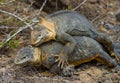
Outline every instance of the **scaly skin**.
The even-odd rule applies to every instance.
[[[49,41],[53,40],[58,41],[64,44],[65,44],[58,55],[58,59],[57,60],[55,60],[59,62],[58,66],[62,67],[61,68],[66,64],[68,63],[68,58],[71,54],[75,48],[76,46],[76,42],[73,37],[74,36],[87,36],[94,39],[103,45],[107,51],[111,56],[114,56],[119,62],[119,59],[117,55],[115,54],[112,41],[107,37],[104,35],[97,33],[97,32],[92,25],[86,18],[86,17],[74,11],[64,11],[62,10],[50,15],[46,18],[42,18],[40,19],[40,23],[36,25],[34,29],[31,33],[31,44],[35,46],[37,46]]]
[[[69,67],[66,71],[65,69],[67,68],[65,67],[62,69],[56,65],[60,64],[56,62],[55,63],[56,57],[57,56],[53,56],[58,54],[59,54],[59,53],[64,46],[64,45],[58,42],[54,41],[50,41],[50,42],[43,44],[39,47],[34,47],[30,46],[23,48],[19,51],[18,52],[18,53],[15,59],[15,64],[23,65],[26,64],[40,64],[48,68],[49,70],[50,68],[50,72],[59,74],[61,73],[65,75],[68,75],[68,73],[64,73],[69,71]],[[77,43],[77,46],[76,44],[75,48],[71,54],[69,55],[68,59],[69,65],[77,66],[81,64],[86,62],[90,62],[92,60],[96,60],[111,67],[115,67],[116,66],[116,62],[109,56],[109,54],[102,49],[103,47],[97,42],[91,38],[83,36],[82,37],[76,36],[78,37],[74,37],[74,39]]]

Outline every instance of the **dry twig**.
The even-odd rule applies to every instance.
[[[33,29],[32,26],[33,25],[36,23],[30,23],[32,24],[25,22],[25,20],[12,13],[5,11],[0,9],[0,12],[10,15],[18,19],[24,23],[25,24],[27,25],[23,27],[18,28],[20,29],[15,32],[17,33],[15,33],[8,38],[6,40],[2,45],[1,47],[2,47],[9,41],[14,37],[20,32],[25,29],[29,27],[32,29]]]
[[[71,10],[74,11],[77,9],[87,1],[88,0],[84,0],[83,2],[73,9]]]
[[[19,33],[23,30],[29,27],[33,30],[32,25],[33,25],[37,22],[32,22],[31,24],[26,22],[23,18],[21,18],[18,16],[14,14],[0,9],[0,12],[10,15],[16,18],[21,21],[25,24],[27,25],[23,27],[21,27],[15,32],[17,33],[15,33],[8,38],[6,40],[2,45],[1,47],[2,47],[9,41]],[[48,0],[45,0],[40,9],[38,14],[39,16],[41,12],[47,1]],[[13,0],[13,1],[14,1],[15,0]]]
[[[10,15],[18,19],[24,23],[25,24],[32,29],[33,29],[31,25],[29,23],[25,22],[25,20],[14,14],[0,9],[0,12]]]
[[[17,0],[12,0],[10,1],[5,3],[1,2],[0,4],[2,5],[6,5],[11,3]]]
[[[3,46],[0,46],[1,47],[2,47],[9,41],[19,33],[23,30],[29,27],[27,24],[26,26],[22,27],[20,27],[17,31],[17,32],[10,36],[8,36],[10,37],[6,39],[6,41],[1,45]],[[33,23],[32,23],[31,26],[35,24]]]
[[[37,15],[38,16],[39,16],[46,3],[48,1],[46,0],[45,0],[42,5]]]
[[[91,22],[92,23],[100,17],[102,15],[98,15],[98,16],[94,18]]]

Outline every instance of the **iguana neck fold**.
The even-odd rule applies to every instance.
[[[42,57],[41,50],[37,48],[35,48],[35,50],[33,51],[35,51],[33,55],[34,59],[33,62],[36,63],[42,64]]]
[[[51,19],[47,20],[43,18],[41,18],[41,20],[40,25],[41,25],[45,26],[49,33],[49,38],[45,41],[48,41],[52,39],[56,40],[55,39],[56,35],[56,30],[55,32],[56,27],[55,23],[51,20],[49,20]]]
[[[34,61],[35,65],[36,63],[42,65],[46,58],[46,56],[39,48],[35,48],[35,51],[33,55],[34,59],[33,63]]]

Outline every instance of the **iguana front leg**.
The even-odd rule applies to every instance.
[[[65,45],[61,51],[60,54],[57,55],[58,57],[56,61],[57,63],[58,61],[58,66],[62,68],[67,65],[68,65],[68,61],[67,61],[69,56],[73,51],[76,45],[76,42],[73,38],[73,37],[66,33],[61,33],[63,34],[57,34],[57,40],[65,44]]]

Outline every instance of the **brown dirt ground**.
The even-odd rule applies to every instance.
[[[86,63],[81,65],[75,69],[75,73],[73,76],[69,77],[53,76],[55,77],[42,77],[41,74],[41,70],[43,69],[36,69],[35,67],[31,67],[21,68],[20,66],[16,66],[14,63],[14,59],[17,51],[22,47],[27,45],[30,44],[29,38],[30,33],[30,29],[29,28],[16,35],[18,36],[13,39],[17,39],[19,40],[19,44],[15,49],[11,48],[8,46],[1,49],[0,50],[0,83],[119,83],[120,81],[120,70],[115,71],[114,69],[110,69],[104,65],[101,64],[95,61],[89,62],[91,63]],[[100,3],[98,3],[94,0],[88,0],[87,2],[83,4],[80,8],[77,9],[77,11],[83,14],[93,23],[97,30],[103,33],[108,35],[108,37],[112,38],[114,42],[120,43],[120,22],[116,20],[116,14],[120,13],[120,0],[100,0]],[[30,5],[23,2],[15,1],[14,2],[4,5],[0,5],[0,9],[7,10],[5,11],[11,12],[23,18],[27,18],[28,20],[32,19],[39,9],[30,9],[29,7]],[[17,29],[24,24],[20,23],[19,22],[19,21],[15,19],[12,19],[12,17],[2,13],[0,13],[0,42],[3,42],[8,35],[8,33],[9,33],[15,29]],[[47,5],[47,10],[45,9],[42,10],[46,12],[48,13],[51,13],[55,11],[57,11],[54,6],[52,8]],[[68,7],[67,6],[63,6],[63,8],[61,4],[58,3],[58,9],[68,9]],[[106,27],[104,26],[108,24],[109,24],[111,28]],[[5,0],[3,1],[6,2],[10,0]],[[76,3],[76,5],[80,4],[81,3]],[[81,2],[81,0],[76,0],[79,1]],[[71,7],[74,8],[74,7],[75,6]],[[60,8],[59,7],[59,6],[60,5]],[[29,8],[29,12],[28,10]]]

